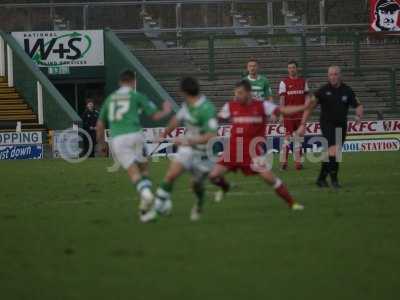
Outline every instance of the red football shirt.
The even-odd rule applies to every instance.
[[[268,101],[261,101],[254,99],[245,104],[241,104],[240,102],[233,100],[225,104],[219,114],[219,118],[230,119],[232,125],[230,135],[229,146],[230,144],[230,161],[237,164],[250,165],[252,156],[251,150],[256,148],[254,143],[258,137],[261,140],[265,140],[265,126],[268,121],[268,117],[279,114],[279,107]]]
[[[284,101],[283,106],[291,105],[304,105],[306,96],[309,92],[309,88],[307,82],[304,78],[300,78],[292,79],[288,77],[280,82],[279,89],[279,95],[284,97]],[[299,112],[290,116],[284,118],[286,119],[297,120],[302,118],[303,112]]]

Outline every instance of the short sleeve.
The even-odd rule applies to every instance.
[[[185,106],[182,106],[179,110],[176,115],[176,119],[180,122],[182,122],[185,118],[185,117],[187,114],[187,110]]]
[[[152,115],[157,112],[158,109],[157,109],[156,105],[145,96],[141,94],[138,94],[138,99],[140,106],[146,115],[148,116]]]
[[[349,105],[354,108],[355,108],[360,105],[360,102],[358,101],[354,92],[350,87],[349,90]]]
[[[106,99],[103,104],[100,111],[99,118],[102,122],[107,123],[108,119],[108,106],[109,98],[106,98]]]
[[[286,85],[284,81],[281,81],[279,85],[279,95],[281,96],[285,96],[287,91],[286,89]]]
[[[267,98],[273,96],[273,94],[271,86],[267,78],[265,78],[265,84],[264,82],[265,86],[264,85],[265,92],[264,90],[265,94],[266,99]]]
[[[230,118],[230,114],[229,103],[225,103],[224,105],[218,114],[218,117],[222,119],[226,119]]]
[[[218,123],[216,118],[216,114],[214,106],[210,105],[204,109],[202,119],[202,124],[201,128],[203,132],[207,133],[209,132],[213,133],[217,131],[218,129]]]
[[[279,113],[279,108],[278,106],[274,104],[269,101],[264,101],[263,103],[264,111],[265,115],[270,116],[274,115],[278,115]]]

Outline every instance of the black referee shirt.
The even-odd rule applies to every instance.
[[[349,107],[350,106],[354,108],[358,106],[359,104],[353,91],[347,84],[341,83],[339,87],[334,87],[329,83],[324,85],[319,89],[315,92],[315,96],[319,103],[321,107],[321,111],[320,120],[321,123],[329,123],[333,125],[344,126],[347,124],[347,118]]]

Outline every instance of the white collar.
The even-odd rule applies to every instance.
[[[195,107],[199,107],[201,105],[206,101],[206,97],[203,95],[202,94],[196,102],[195,102],[193,106]]]
[[[256,81],[259,80],[259,76],[258,74],[256,79],[251,78],[250,74],[246,77],[248,77],[248,80],[252,81]]]
[[[133,90],[131,89],[133,88],[126,86],[121,86],[118,90],[119,93],[127,93]]]

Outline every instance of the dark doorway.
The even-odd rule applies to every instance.
[[[104,98],[104,82],[93,82],[89,83],[53,83],[58,90],[65,98],[69,103],[74,110],[80,115],[82,114],[85,108],[86,104],[86,100],[90,98],[93,99],[96,107],[96,109],[100,109],[101,104]]]

